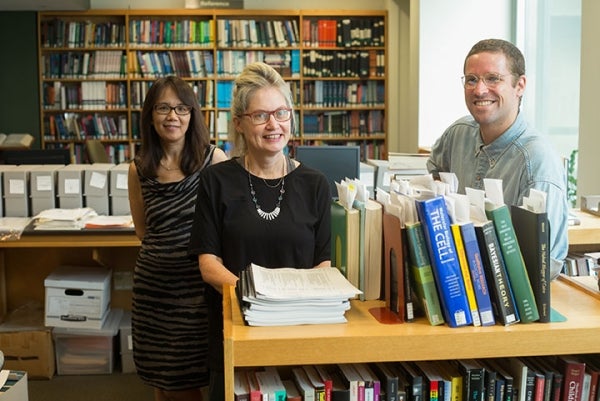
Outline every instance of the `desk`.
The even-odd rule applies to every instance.
[[[112,231],[53,233],[44,234],[24,232],[18,241],[0,241],[0,322],[6,313],[28,302],[35,301],[43,304],[45,296],[44,279],[55,269],[61,265],[94,266],[101,264],[113,269],[113,276],[126,277],[131,276],[141,243],[132,230],[116,230]],[[131,302],[131,289],[125,286],[111,290],[111,306],[129,310]]]
[[[600,218],[591,214],[583,212],[579,210],[573,210],[572,213],[578,217],[581,223],[579,225],[569,226],[568,230],[569,246],[569,250],[579,252],[585,251],[600,250]]]

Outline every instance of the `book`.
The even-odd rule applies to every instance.
[[[557,358],[557,366],[563,374],[563,383],[561,400],[579,400],[581,399],[584,382],[585,368],[585,362],[571,355],[559,355]]]
[[[291,373],[292,379],[296,385],[304,401],[315,401],[315,390],[306,373],[302,367],[293,367]]]
[[[428,394],[427,399],[430,401],[444,401],[444,380],[437,370],[434,364],[430,361],[416,361],[415,364],[417,368],[421,371],[425,379],[427,384]]]
[[[460,229],[468,265],[470,273],[480,318],[482,326],[495,325],[495,320],[494,313],[490,295],[489,288],[486,278],[481,253],[477,239],[473,222],[472,221],[460,223]]]
[[[517,239],[508,206],[504,204],[500,205],[486,206],[486,213],[489,219],[493,221],[506,268],[521,322],[527,323],[539,320],[539,315],[533,291]]]
[[[358,252],[359,246],[360,220],[359,210],[355,209],[350,209],[345,207],[335,200],[331,205],[331,258],[332,265],[340,269],[344,275],[354,286],[359,287],[359,256]]]
[[[309,382],[312,386],[314,390],[315,396],[315,401],[326,401],[325,394],[326,394],[325,389],[325,385],[314,365],[303,365],[302,368],[305,372]]]
[[[480,361],[484,368],[484,400],[489,401],[495,401],[497,394],[497,381],[500,376],[497,372],[492,365],[488,364],[485,359],[481,359]]]
[[[600,363],[592,357],[583,354],[582,358],[586,365],[586,371],[590,376],[590,387],[589,396],[587,401],[596,401],[600,395],[599,396],[598,388],[600,385]]]
[[[483,401],[485,394],[485,368],[480,362],[474,359],[461,359],[456,362],[459,370],[463,375],[463,401]]]
[[[372,300],[379,299],[381,294],[382,266],[383,216],[383,209],[381,204],[368,198],[366,202],[354,201],[354,207],[360,211],[361,229],[359,237],[359,281],[363,287],[358,287],[364,292],[360,300]]]
[[[248,382],[250,397],[250,401],[262,401],[263,395],[260,389],[257,378],[255,372],[256,374],[257,369],[246,369],[246,375]]]
[[[492,359],[486,359],[485,363],[491,367],[491,369],[495,370],[497,377],[501,376],[504,382],[504,391],[502,400],[497,401],[514,401],[513,393],[514,395],[514,381],[512,373],[509,372],[505,365],[501,364],[498,359],[490,358]]]
[[[489,287],[492,303],[497,321],[504,325],[511,325],[519,322],[518,314],[508,276],[498,241],[493,223],[489,220],[482,222],[478,222],[474,226],[481,254],[487,283]]]
[[[357,371],[361,376],[364,382],[365,390],[365,401],[374,401],[380,399],[381,391],[381,382],[379,378],[367,363],[355,363],[354,366]]]
[[[411,269],[411,280],[418,298],[428,320],[431,325],[439,325],[444,323],[444,319],[429,257],[426,245],[422,227],[420,222],[405,224],[406,240],[408,246]]]
[[[536,393],[535,398],[541,401],[551,401],[553,376],[553,371],[542,364],[538,358],[531,357],[524,358],[529,366],[538,374],[543,375],[543,385],[541,391],[538,387],[540,386],[539,380],[536,381]],[[542,394],[537,394],[540,390]]]
[[[445,320],[450,327],[458,327],[472,324],[472,320],[469,310],[470,310],[455,245],[451,234],[450,221],[444,199],[441,195],[430,199],[416,201],[417,210],[423,229],[437,287]]]
[[[283,382],[286,393],[286,401],[303,401],[303,399],[298,389],[293,381],[289,379],[285,379],[281,381]]]
[[[507,359],[504,367],[513,375],[513,385],[515,400],[532,401],[535,384],[535,379],[533,370],[529,368],[529,366],[523,358],[513,357]]]
[[[439,361],[434,361],[440,374],[446,381],[450,381],[450,391],[449,396],[445,397],[446,400],[453,401],[463,401],[463,376],[458,369],[456,365],[447,360],[441,360]]]
[[[467,298],[472,320],[474,326],[481,326],[481,321],[470,272],[465,249],[462,237],[460,224],[451,224],[451,228],[452,234],[455,244],[460,267]]]
[[[514,228],[533,291],[539,315],[539,322],[550,322],[551,299],[550,280],[551,275],[550,268],[550,230],[547,213],[539,213],[514,205],[511,208],[511,215]]]
[[[393,368],[391,364],[386,362],[374,362],[371,366],[377,376],[379,377],[381,385],[381,401],[398,401],[398,391],[399,385],[398,374]]]
[[[324,397],[325,401],[331,401],[332,395],[333,383],[333,379],[329,370],[325,365],[320,365],[313,365],[316,371],[324,386],[325,391],[325,395]]]
[[[547,383],[546,387],[550,387],[550,401],[560,401],[562,396],[562,392],[563,374],[558,370],[556,365],[556,361],[554,357],[538,356],[536,357],[532,357],[532,359],[535,359],[542,372],[549,372],[552,376],[551,382]]]
[[[399,217],[384,210],[383,217],[383,238],[384,260],[384,288],[386,303],[392,312],[396,313],[401,320],[405,321],[406,317],[405,310],[405,293],[404,280],[406,279],[404,273],[404,261],[405,257],[404,252],[402,232],[402,226]]]
[[[427,392],[425,380],[422,373],[417,369],[413,362],[402,361],[398,363],[398,366],[403,375],[403,380],[406,384],[407,388],[406,392],[408,395],[408,399],[412,401],[426,401],[426,392]]]
[[[364,401],[365,390],[364,385],[364,381],[361,376],[355,368],[352,363],[345,363],[337,365],[341,374],[342,379],[345,385],[349,389],[350,397],[350,401]]]
[[[236,369],[234,372],[234,401],[250,401],[250,389],[245,371],[241,369]]]
[[[258,386],[263,396],[263,401],[267,395],[269,401],[286,401],[286,393],[284,385],[275,367],[264,367],[264,370],[258,370],[254,372],[257,380]]]

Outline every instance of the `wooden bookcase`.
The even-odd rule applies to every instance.
[[[570,280],[561,278],[552,283],[552,307],[567,318],[566,322],[517,324],[509,326],[465,327],[432,326],[423,318],[411,323],[395,324],[383,324],[374,318],[369,309],[383,306],[381,301],[352,301],[352,309],[345,314],[349,322],[343,324],[268,327],[250,327],[244,325],[234,289],[227,286],[224,298],[224,351],[226,400],[233,401],[233,376],[235,368],[251,366],[289,366],[293,365],[388,361],[411,361],[547,355],[599,353],[600,349],[597,334],[600,329],[600,298],[597,291],[593,294]]]
[[[289,146],[300,145],[347,144],[362,146],[362,158],[385,158],[387,141],[387,42],[387,11],[349,10],[187,10],[96,10],[81,12],[38,12],[38,35],[42,147],[69,147],[78,161],[81,155],[85,138],[99,139],[115,154],[113,161],[118,162],[131,158],[139,144],[139,117],[145,93],[155,79],[161,76],[175,74],[189,81],[196,91],[210,129],[212,142],[221,146],[227,139],[232,81],[248,61],[260,60],[274,65],[290,85],[295,97],[298,131]]]

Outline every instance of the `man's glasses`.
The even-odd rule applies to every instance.
[[[156,113],[163,115],[168,115],[173,109],[177,115],[186,115],[190,113],[193,107],[187,105],[181,104],[177,105],[173,107],[168,104],[164,103],[158,103],[160,104],[155,104],[153,108]]]
[[[477,85],[481,80],[487,88],[492,89],[498,86],[502,82],[504,81],[504,77],[508,75],[503,75],[494,73],[490,73],[483,76],[479,76],[471,74],[461,77],[462,83],[465,89],[474,89]]]
[[[264,124],[268,122],[271,116],[273,116],[277,122],[285,122],[291,119],[292,113],[292,109],[288,108],[279,108],[273,111],[262,111],[262,110],[249,113],[242,114],[241,116],[248,116],[251,120],[254,125],[259,125]]]

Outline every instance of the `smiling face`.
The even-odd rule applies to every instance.
[[[154,109],[152,113],[152,123],[162,142],[171,143],[179,143],[183,144],[185,141],[185,135],[190,123],[191,113],[184,115],[179,115],[172,109],[166,114],[160,114]],[[155,106],[158,104],[165,104],[171,107],[184,104],[171,87],[167,86],[161,95],[157,99]]]
[[[288,142],[290,135],[291,119],[286,121],[277,121],[273,115],[269,115],[267,122],[262,124],[254,124],[250,116],[245,115],[234,118],[234,123],[237,131],[242,133],[245,139],[246,145],[249,153],[256,154],[272,155],[281,152]],[[253,95],[248,105],[246,113],[254,113],[260,111],[267,112],[271,112],[277,109],[288,107],[284,97],[278,89],[273,87],[266,87],[257,90]]]
[[[525,75],[516,77],[512,72],[506,56],[500,52],[483,52],[472,55],[466,60],[464,74],[484,77],[493,74],[502,76],[502,80],[493,88],[488,87],[480,78],[474,88],[465,88],[465,100],[467,108],[474,118],[480,125],[483,139],[487,143],[491,142],[509,128],[515,120],[519,110],[520,100],[523,94],[526,83]]]

